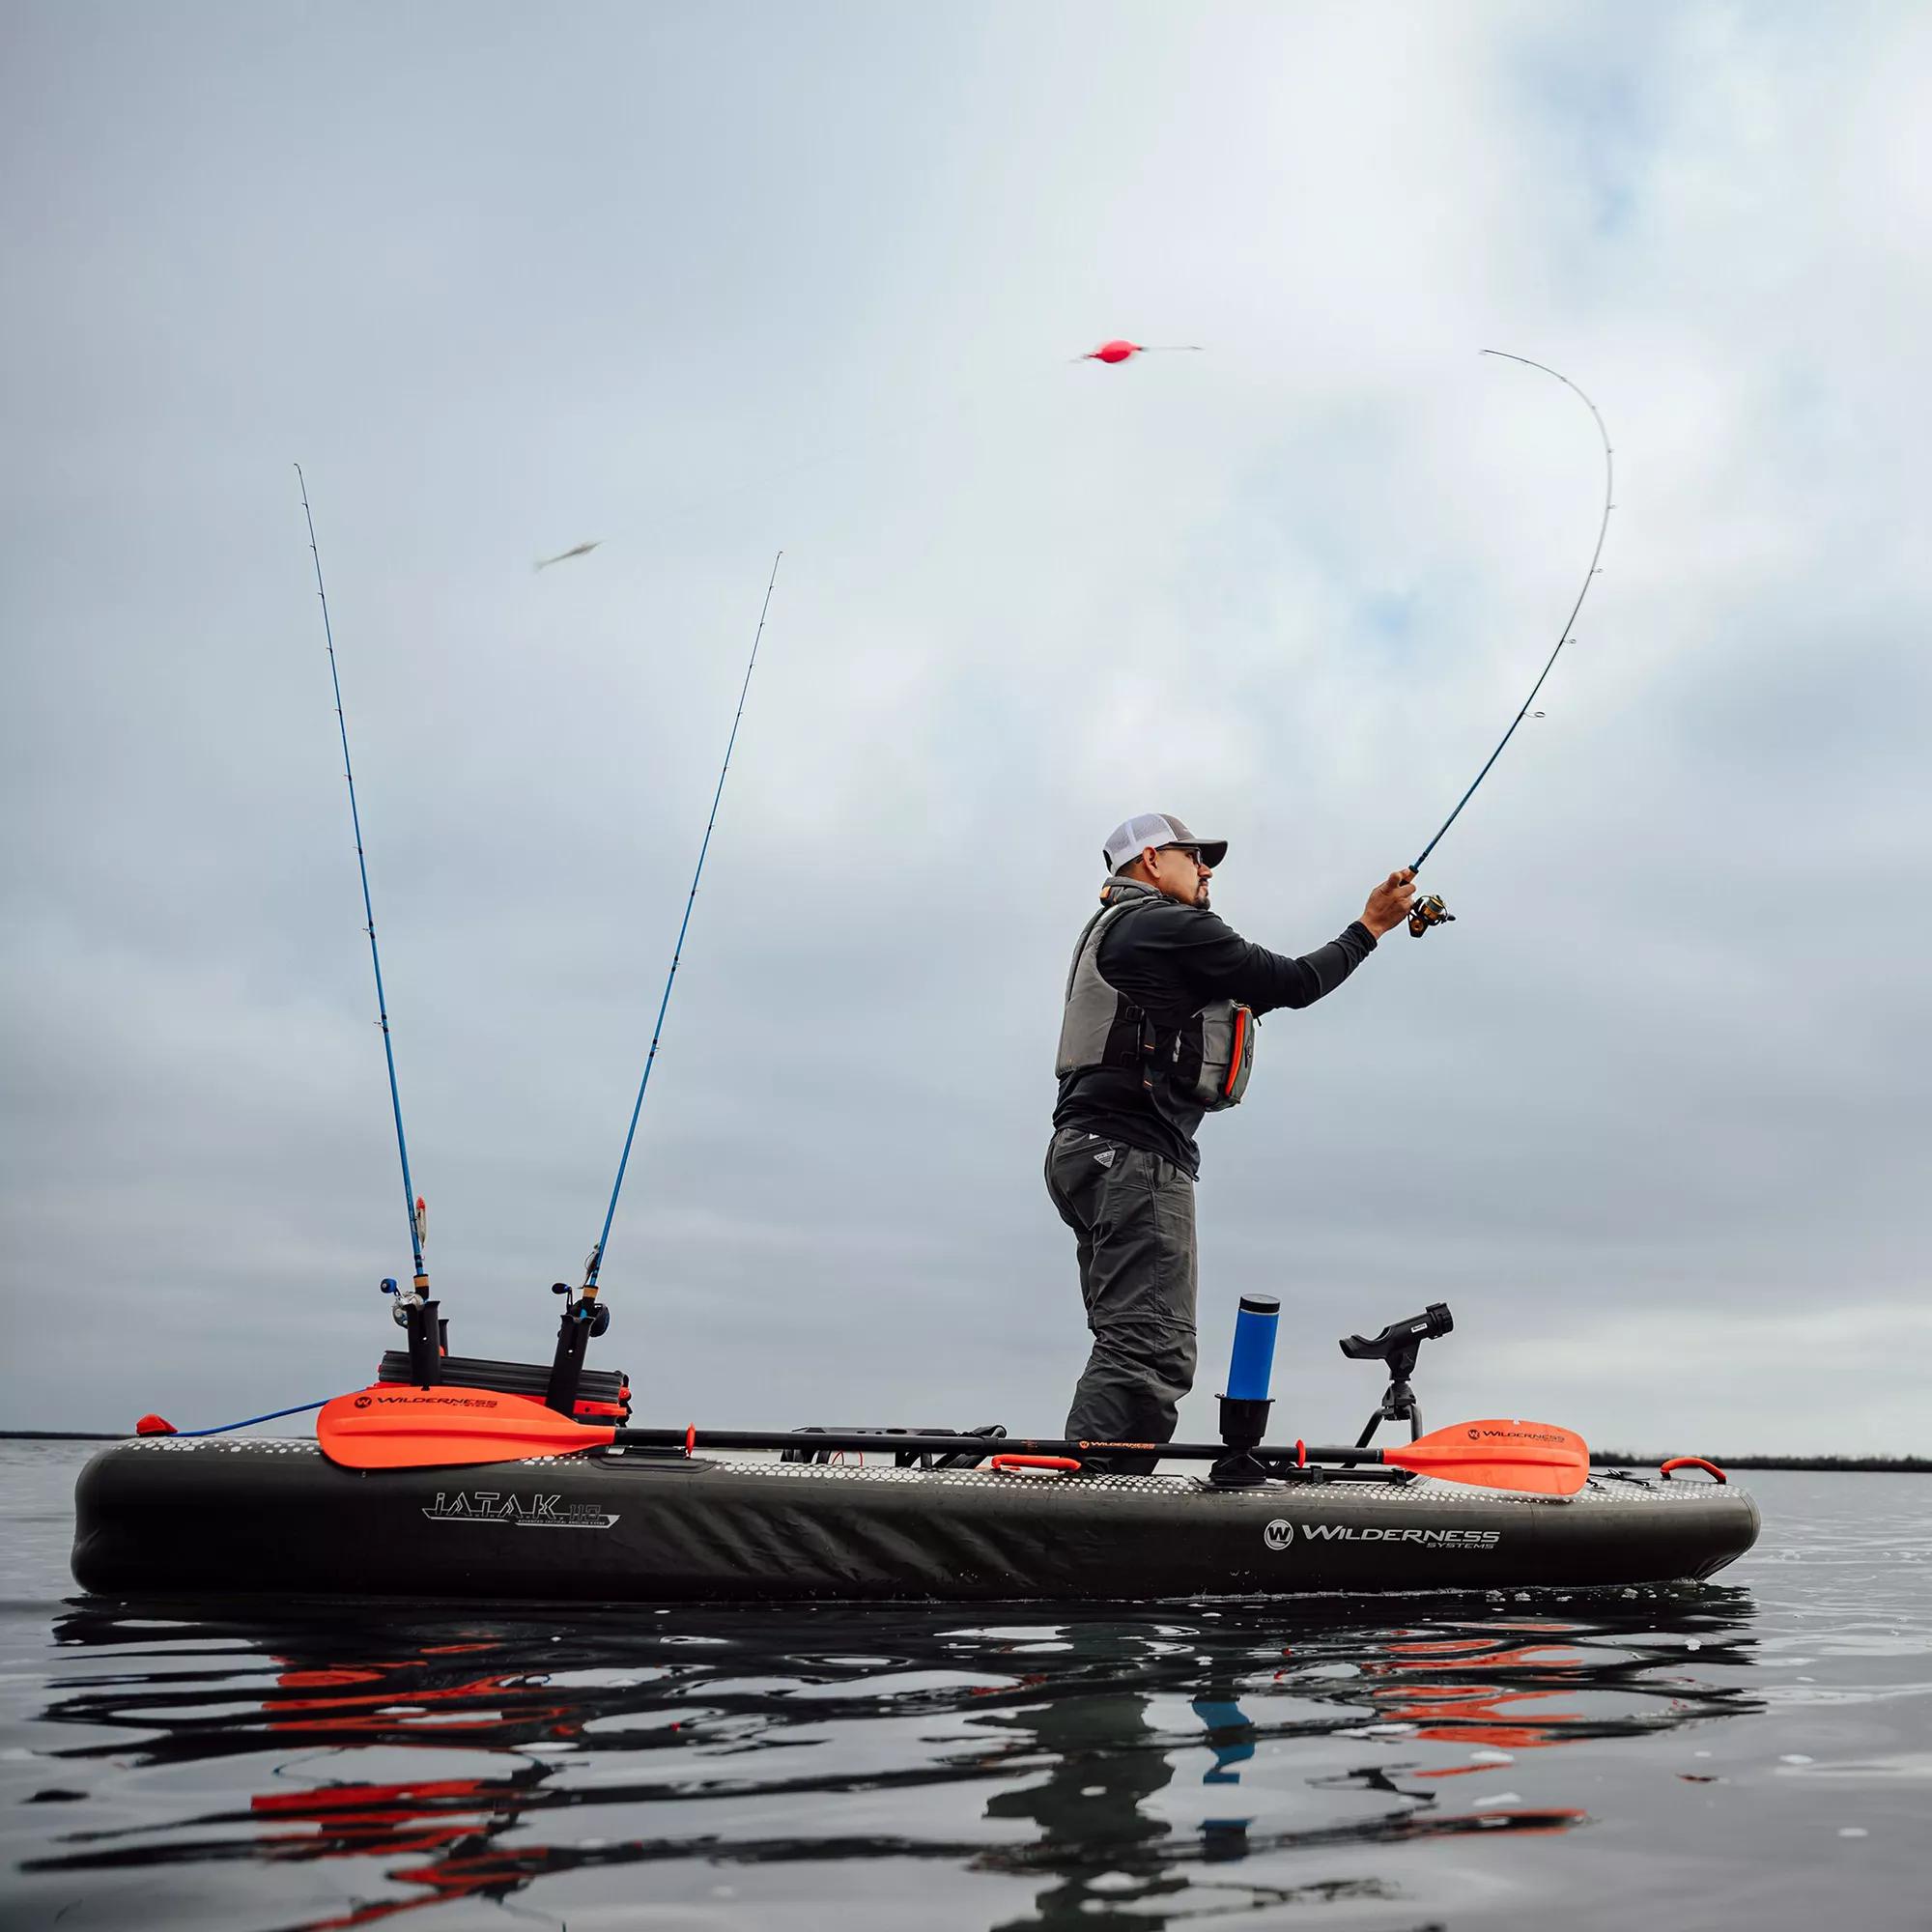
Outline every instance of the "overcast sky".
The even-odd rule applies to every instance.
[[[1425,1414],[1534,1414],[1644,1450],[1928,1451],[1927,671],[1932,13],[1905,5],[87,6],[12,6],[0,24],[5,677],[5,1426],[204,1425],[359,1385],[395,1336],[376,1284],[410,1259],[323,640],[292,462],[306,469],[330,595],[415,1179],[430,1204],[430,1268],[460,1351],[538,1359],[601,1219],[773,553],[785,560],[605,1274],[614,1326],[592,1359],[629,1370],[650,1421],[1059,1425],[1086,1348],[1070,1241],[1041,1189],[1061,980],[1117,819],[1162,809],[1233,842],[1215,903],[1250,938],[1297,953],[1329,939],[1435,830],[1520,702],[1582,581],[1603,496],[1603,451],[1576,397],[1484,347],[1551,362],[1597,400],[1617,444],[1617,502],[1603,572],[1540,706],[1423,875],[1460,917],[1419,946],[1398,931],[1330,1001],[1266,1021],[1248,1103],[1204,1128],[1202,1379],[1182,1430],[1208,1435],[1238,1293],[1283,1294],[1277,1421],[1311,1439],[1354,1429],[1378,1391],[1334,1340],[1446,1298],[1458,1328],[1423,1358]],[[1069,358],[1113,335],[1205,348],[1111,368]]]

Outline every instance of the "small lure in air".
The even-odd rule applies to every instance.
[[[1142,345],[1122,339],[1114,339],[1103,343],[1096,349],[1073,359],[1078,360],[1094,360],[1112,365],[1122,363],[1138,354],[1158,353],[1201,352],[1203,345]]]
[[[554,556],[538,560],[533,568],[538,571],[554,564],[589,554],[601,545],[601,539],[582,543]]]

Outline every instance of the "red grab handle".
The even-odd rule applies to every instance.
[[[1004,1454],[991,1457],[989,1466],[995,1472],[1034,1469],[1057,1472],[1071,1472],[1079,1470],[1082,1465],[1077,1459],[1060,1457]]]
[[[1719,1484],[1727,1483],[1727,1477],[1724,1471],[1711,1461],[1697,1457],[1680,1457],[1667,1460],[1660,1464],[1661,1473],[1667,1480],[1675,1470],[1686,1468],[1695,1468],[1706,1472]]]

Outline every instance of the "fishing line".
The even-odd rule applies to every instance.
[[[624,541],[650,541],[694,518],[727,510],[758,491],[774,491],[823,469],[856,460],[877,458],[890,465],[915,440],[923,445],[927,433],[943,427],[978,429],[990,418],[995,398],[1021,397],[1011,410],[1016,418],[1031,419],[1033,391],[1064,379],[1060,368],[1050,365],[1037,368],[1030,364],[1010,366],[998,377],[954,389],[926,409],[904,414],[853,440],[818,446],[788,461],[779,458],[701,495],[625,520]],[[1142,345],[1117,340],[1067,361],[1117,363],[1138,354],[1200,349],[1202,345]],[[536,561],[539,570],[578,557],[615,539],[598,539]]]
[[[1548,365],[1509,352],[1483,350],[1482,354],[1511,360],[1552,376],[1577,394],[1590,411],[1604,447],[1605,483],[1603,512],[1592,556],[1581,585],[1552,651],[1515,718],[1466,791],[1410,867],[1411,873],[1417,872],[1463,810],[1529,711],[1565,644],[1570,641],[1576,620],[1598,573],[1613,503],[1613,450],[1604,419],[1592,399],[1570,379]],[[1421,937],[1431,925],[1454,922],[1438,896],[1431,895],[1417,901],[1407,923],[1412,936]]]
[[[414,1294],[420,1300],[426,1293],[428,1283],[423,1258],[426,1213],[424,1204],[413,1191],[400,1102],[399,1091],[367,870],[329,613],[305,480],[298,462],[296,467],[315,570],[350,800],[356,855],[379,1007],[379,1023],[383,1038],[413,1262]]]

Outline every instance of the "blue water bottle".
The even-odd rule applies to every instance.
[[[1268,1401],[1272,1362],[1278,1325],[1279,1298],[1271,1296],[1244,1294],[1240,1298],[1226,1393],[1231,1401]]]
[[[1280,1305],[1278,1297],[1245,1293],[1240,1297],[1226,1391],[1220,1398],[1220,1435],[1231,1453],[1214,1464],[1210,1478],[1221,1486],[1247,1487],[1266,1481],[1266,1471],[1250,1453],[1264,1435],[1271,1405],[1269,1389]]]

